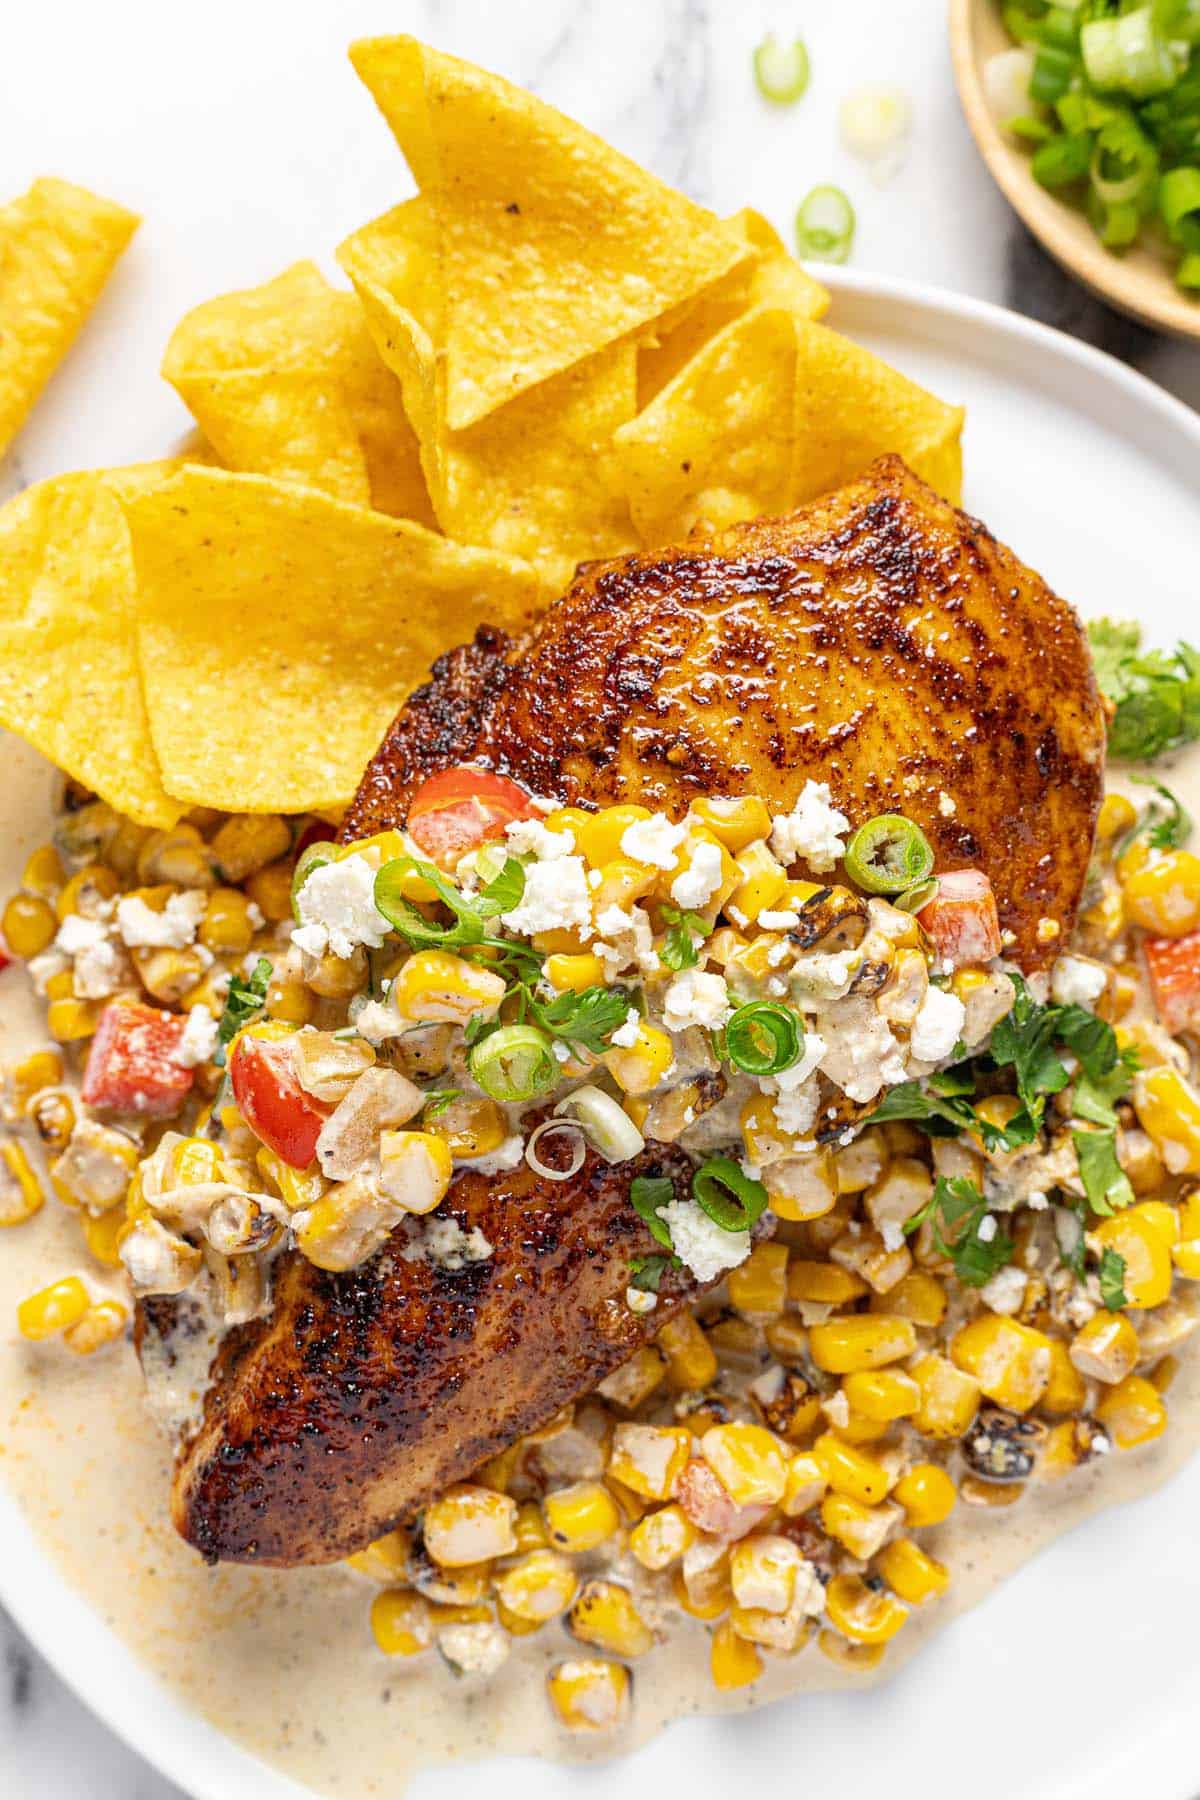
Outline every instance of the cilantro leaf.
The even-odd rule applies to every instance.
[[[1109,753],[1118,760],[1150,760],[1166,750],[1200,736],[1200,652],[1181,642],[1173,652],[1152,651],[1139,655],[1141,634],[1138,625],[1102,619],[1088,626],[1096,678],[1104,694],[1117,705],[1109,728]]]
[[[1087,1201],[1080,1200],[1069,1203],[1069,1210],[1073,1213],[1078,1223],[1078,1231],[1070,1248],[1066,1248],[1059,1236],[1059,1255],[1061,1263],[1075,1275],[1077,1281],[1082,1284],[1086,1278],[1086,1246],[1085,1235],[1087,1215]],[[1068,1208],[1068,1201],[1064,1195],[1061,1203],[1065,1212]]]
[[[1072,1111],[1075,1118],[1106,1127],[1115,1127],[1117,1120],[1115,1102],[1128,1094],[1132,1086],[1132,1079],[1140,1061],[1136,1049],[1130,1047],[1122,1051],[1114,1067],[1105,1073],[1092,1076],[1083,1069],[1076,1081]]]
[[[699,960],[693,933],[703,939],[712,934],[713,926],[699,914],[664,905],[661,909],[663,919],[668,928],[659,952],[660,959],[667,968],[677,971],[695,966]]]
[[[1059,1033],[1059,1014],[1067,1009],[1040,1007],[1030,996],[1020,975],[1010,974],[1016,993],[1013,1010],[994,1027],[989,1046],[990,1059],[999,1067],[1013,1067],[1015,1074],[1018,1094],[1026,1110],[1035,1122],[1040,1122],[1046,1097],[1061,1091],[1069,1081],[1069,1072],[1053,1048]]]
[[[1125,662],[1136,655],[1141,642],[1141,627],[1135,622],[1100,618],[1089,623],[1088,632],[1097,684],[1108,698],[1118,702],[1129,690],[1128,681],[1123,672]]]
[[[274,966],[266,957],[259,957],[248,979],[235,974],[231,980],[222,1014],[218,1023],[218,1047],[212,1059],[220,1068],[225,1066],[228,1045],[237,1033],[262,1011]]]
[[[593,986],[579,992],[567,991],[556,996],[551,1002],[542,1002],[530,995],[528,1001],[530,1010],[537,1023],[550,1033],[595,1054],[599,1054],[609,1047],[610,1036],[625,1023],[632,1001],[625,990]]]
[[[969,1180],[938,1178],[931,1198],[903,1227],[909,1235],[928,1219],[931,1224],[935,1249],[951,1261],[960,1280],[968,1286],[982,1287],[1002,1268],[1011,1261],[1015,1248],[1014,1240],[998,1226],[983,1195]],[[990,1219],[990,1227],[983,1222]]]
[[[669,1177],[655,1177],[641,1176],[634,1179],[630,1186],[630,1199],[635,1211],[647,1226],[653,1238],[667,1250],[672,1252],[673,1246],[668,1226],[659,1216],[660,1210],[675,1198],[674,1184]]]
[[[654,1255],[631,1259],[628,1285],[639,1291],[658,1293],[664,1273],[670,1268],[681,1266],[678,1256]]]
[[[1135,1196],[1128,1178],[1121,1168],[1116,1153],[1115,1128],[1087,1131],[1074,1131],[1072,1135],[1082,1183],[1092,1211],[1105,1217],[1133,1203]]]
[[[974,1094],[974,1081],[953,1068],[931,1077],[924,1084],[914,1081],[899,1084],[890,1090],[869,1117],[872,1124],[898,1119],[910,1120],[932,1136],[951,1136],[965,1130],[977,1134],[988,1150],[1011,1150],[1034,1141],[1037,1130],[1036,1123],[1024,1106],[1001,1128],[980,1116],[966,1096]]]
[[[1110,1248],[1104,1248],[1099,1267],[1099,1279],[1102,1302],[1109,1311],[1118,1311],[1130,1304],[1124,1288],[1126,1268],[1125,1258]]]
[[[1185,843],[1192,829],[1192,819],[1177,797],[1163,784],[1144,777],[1130,777],[1136,785],[1153,788],[1157,798],[1151,801],[1146,814],[1134,835],[1144,835],[1151,846],[1163,850],[1179,848]]]

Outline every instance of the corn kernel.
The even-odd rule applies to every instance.
[[[423,1596],[408,1589],[392,1588],[381,1592],[373,1599],[370,1611],[370,1625],[377,1646],[386,1655],[412,1656],[430,1647],[433,1640],[431,1609],[429,1603]]]
[[[76,1127],[77,1117],[74,1099],[66,1088],[51,1089],[47,1088],[34,1095],[26,1107],[26,1116],[34,1126],[40,1141],[47,1151],[60,1152],[66,1147]]]
[[[592,1733],[611,1730],[622,1724],[629,1711],[629,1672],[621,1665],[595,1658],[566,1660],[552,1667],[547,1677],[547,1690],[551,1705],[560,1723],[568,1729]]]
[[[817,1367],[829,1373],[842,1374],[875,1369],[911,1355],[917,1346],[915,1327],[909,1320],[882,1315],[853,1315],[810,1327],[809,1337],[812,1359]]]
[[[71,1276],[51,1284],[22,1301],[17,1308],[17,1325],[21,1335],[30,1341],[37,1342],[66,1331],[80,1321],[88,1311],[91,1301],[86,1287],[80,1278]]]
[[[444,1139],[437,1135],[421,1131],[385,1130],[380,1133],[379,1147],[380,1165],[379,1184],[381,1192],[392,1204],[408,1214],[423,1215],[435,1210],[449,1189],[453,1174],[453,1157]]]
[[[681,1391],[701,1390],[715,1379],[718,1367],[716,1355],[695,1318],[690,1312],[682,1312],[663,1326],[656,1341],[666,1360],[668,1378],[672,1386]]]
[[[295,865],[289,860],[278,860],[250,875],[245,882],[245,892],[248,900],[257,906],[268,922],[276,923],[292,918],[291,890]]]
[[[870,1645],[886,1644],[901,1628],[908,1618],[908,1609],[893,1596],[871,1588],[856,1574],[840,1574],[831,1579],[826,1594],[826,1612],[831,1624],[853,1642]]]
[[[577,955],[553,955],[547,958],[544,967],[545,977],[556,992],[581,992],[590,987],[605,984],[604,965],[595,953],[584,953]]]
[[[710,1667],[713,1684],[720,1691],[731,1691],[751,1684],[759,1678],[763,1669],[763,1659],[757,1647],[737,1633],[732,1620],[724,1620],[716,1626],[712,1636],[710,1652]]]
[[[273,978],[269,982],[265,998],[265,1010],[268,1017],[279,1022],[300,1025],[308,1023],[315,1008],[314,997],[307,984],[296,978]]]
[[[578,1584],[574,1570],[566,1557],[551,1549],[541,1549],[530,1552],[495,1576],[495,1590],[507,1609],[518,1617],[540,1623],[566,1612],[574,1600]]]
[[[3,1084],[6,1098],[10,1102],[13,1116],[24,1116],[32,1097],[46,1087],[57,1087],[63,1080],[64,1066],[62,1056],[55,1050],[38,1050],[18,1063],[5,1068]]]
[[[68,998],[52,999],[47,1009],[46,1023],[50,1035],[59,1043],[79,1042],[94,1035],[99,1021],[99,1011],[96,1003]]]
[[[0,1227],[15,1226],[33,1217],[44,1206],[44,1194],[36,1175],[22,1146],[14,1141],[0,1141]]]
[[[592,1480],[582,1480],[546,1494],[543,1506],[550,1542],[557,1548],[573,1553],[579,1553],[593,1549],[614,1535],[620,1525],[620,1513],[612,1496],[602,1483]]]
[[[27,892],[45,899],[50,899],[55,896],[66,880],[65,870],[58,852],[53,845],[46,844],[33,851],[27,860],[22,874],[21,885]]]
[[[423,1516],[423,1537],[428,1554],[440,1565],[451,1568],[468,1566],[511,1553],[516,1547],[514,1524],[517,1508],[513,1500],[492,1490],[468,1483],[462,1483],[448,1489],[425,1509]]]
[[[664,1031],[640,1019],[637,1026],[637,1038],[632,1046],[608,1049],[602,1060],[624,1093],[638,1095],[652,1091],[664,1077],[674,1061],[673,1039]]]
[[[1159,1393],[1150,1381],[1135,1375],[1130,1375],[1102,1395],[1096,1407],[1096,1416],[1119,1449],[1130,1449],[1159,1436],[1165,1430],[1167,1419],[1166,1407]]]
[[[212,857],[227,882],[237,883],[285,855],[291,847],[291,832],[285,821],[278,814],[234,815],[226,819],[217,831],[211,842]]]
[[[822,1500],[828,1488],[828,1478],[824,1465],[812,1451],[806,1451],[793,1456],[788,1463],[786,1486],[779,1506],[788,1517],[797,1517],[808,1511]]]
[[[1123,857],[1118,869],[1126,915],[1132,923],[1159,936],[1181,937],[1191,932],[1200,922],[1200,858],[1187,851],[1175,849],[1155,853],[1137,866],[1132,866],[1130,856]]]
[[[762,1426],[741,1422],[712,1427],[702,1437],[700,1447],[704,1459],[736,1505],[775,1504],[783,1497],[787,1484],[787,1460],[784,1450],[772,1433]]]
[[[756,1246],[744,1262],[729,1272],[728,1287],[731,1304],[742,1314],[762,1319],[775,1317],[783,1312],[787,1298],[788,1250],[785,1244],[765,1243]]]
[[[114,898],[119,891],[119,882],[112,870],[100,864],[91,864],[80,870],[68,880],[59,893],[55,905],[58,921],[65,921],[72,913],[91,918],[95,917],[103,905]],[[7,915],[5,925],[7,936]]]
[[[738,884],[726,901],[726,912],[738,925],[755,921],[761,912],[775,907],[787,886],[788,880],[786,871],[763,842],[753,842],[735,857],[739,877]]]
[[[942,1523],[953,1510],[957,1497],[953,1481],[943,1469],[931,1462],[913,1465],[897,1482],[892,1497],[903,1507],[908,1527],[917,1529]]]
[[[781,1615],[791,1607],[796,1588],[797,1574],[804,1560],[798,1546],[790,1539],[771,1532],[745,1538],[733,1546],[730,1557],[730,1584],[737,1607]]]
[[[1200,1174],[1200,1096],[1190,1082],[1173,1067],[1163,1066],[1145,1069],[1135,1078],[1133,1102],[1140,1124],[1154,1142],[1168,1170],[1174,1174]]]
[[[826,1262],[793,1258],[787,1267],[787,1293],[791,1300],[817,1303],[838,1307],[848,1305],[868,1291],[867,1284],[858,1274]]]
[[[900,1509],[891,1503],[871,1506],[847,1495],[828,1492],[821,1503],[821,1521],[826,1533],[858,1559],[866,1561],[876,1554],[894,1527],[898,1525],[902,1516]]]
[[[401,1582],[409,1574],[409,1537],[403,1529],[396,1529],[370,1543],[366,1549],[347,1558],[348,1566],[376,1581],[391,1585]]]
[[[857,1500],[866,1505],[875,1505],[884,1499],[892,1486],[894,1477],[885,1466],[829,1432],[821,1436],[813,1446],[813,1453],[824,1472],[831,1488],[836,1492]]]
[[[395,978],[389,997],[401,1016],[414,1022],[443,1022],[465,1025],[475,1013],[487,1017],[494,1013],[505,993],[505,983],[502,977],[446,951],[423,950],[406,959]]]
[[[1068,1414],[1078,1412],[1083,1406],[1086,1399],[1086,1386],[1082,1376],[1073,1361],[1066,1345],[1060,1339],[1052,1339],[1051,1343],[1049,1380],[1041,1402],[1042,1409],[1053,1414]]]
[[[606,807],[595,813],[587,814],[573,821],[572,826],[577,850],[591,867],[597,869],[623,855],[621,839],[630,825],[652,817],[650,810],[638,804],[624,804]]]
[[[247,898],[239,889],[228,887],[217,887],[209,894],[198,934],[201,943],[211,951],[242,955],[250,949],[254,932]]]
[[[1102,801],[1097,820],[1097,838],[1104,843],[1129,832],[1137,822],[1137,812],[1132,802],[1125,796],[1118,793],[1107,793]]]
[[[1070,1361],[1082,1376],[1111,1385],[1117,1384],[1134,1369],[1139,1358],[1140,1348],[1136,1332],[1127,1319],[1118,1313],[1097,1313],[1075,1334],[1069,1349]]]
[[[735,857],[753,842],[769,838],[772,828],[771,815],[764,801],[756,796],[738,797],[705,797],[692,800],[689,815],[704,826]]]
[[[876,1570],[901,1600],[917,1606],[947,1590],[950,1580],[949,1571],[944,1565],[928,1555],[912,1539],[897,1539],[883,1547],[876,1560]]]
[[[636,902],[644,897],[656,883],[660,871],[649,865],[619,855],[598,869],[599,880],[590,890],[593,914],[597,921],[604,912],[613,907],[626,911]]]
[[[829,1257],[837,1264],[861,1276],[877,1294],[887,1295],[912,1268],[912,1254],[905,1243],[891,1249],[878,1231],[860,1229],[841,1235],[829,1248]]]
[[[143,986],[152,997],[170,1006],[176,1005],[188,995],[204,977],[208,966],[197,948],[139,948],[131,951],[131,958]]]
[[[834,1155],[836,1177],[839,1194],[852,1194],[862,1192],[878,1182],[885,1172],[889,1154],[886,1138],[878,1128],[867,1128],[848,1145],[837,1150]]]
[[[909,1371],[921,1390],[921,1403],[913,1417],[913,1423],[920,1432],[935,1438],[959,1438],[966,1432],[978,1411],[981,1389],[978,1379],[938,1354],[930,1353],[919,1360]]]
[[[1101,1248],[1113,1251],[1122,1258],[1125,1266],[1122,1281],[1125,1294],[1130,1305],[1146,1309],[1157,1307],[1169,1297],[1172,1284],[1172,1261],[1170,1248],[1152,1216],[1148,1218],[1142,1206],[1134,1206],[1100,1221],[1093,1236]]]
[[[851,1642],[832,1630],[822,1629],[818,1637],[818,1647],[823,1655],[835,1665],[860,1673],[877,1667],[886,1655],[886,1644],[867,1644]]]
[[[587,1644],[626,1658],[634,1658],[646,1653],[654,1644],[654,1634],[639,1612],[629,1589],[617,1583],[604,1580],[589,1580],[580,1590],[570,1610],[569,1623],[573,1634]]]
[[[646,1514],[629,1533],[629,1549],[641,1566],[654,1571],[665,1569],[680,1558],[697,1539],[696,1529],[677,1504],[672,1503]]]
[[[690,1616],[707,1623],[720,1618],[729,1610],[732,1598],[727,1582],[716,1584],[711,1591],[698,1597],[693,1597],[688,1588],[681,1568],[673,1572],[671,1580],[671,1591],[676,1604]]]
[[[116,1300],[107,1299],[90,1306],[81,1319],[63,1331],[64,1342],[75,1354],[88,1355],[116,1341],[124,1335],[128,1316],[126,1307]]]
[[[842,1387],[852,1411],[872,1420],[887,1422],[910,1416],[918,1409],[922,1392],[912,1377],[892,1370],[886,1370],[853,1372],[845,1377]]]
[[[924,1269],[912,1269],[884,1296],[873,1296],[870,1310],[891,1314],[911,1320],[915,1325],[932,1329],[937,1327],[944,1318],[948,1303],[946,1290],[942,1283]]]
[[[14,957],[29,959],[45,950],[56,935],[58,924],[55,911],[45,898],[34,894],[18,893],[9,900],[0,919],[0,928],[9,951]]]
[[[692,1434],[684,1427],[665,1427],[627,1423],[615,1427],[608,1469],[609,1474],[639,1495],[649,1499],[666,1500],[674,1496],[679,1479],[692,1451]]]
[[[958,1330],[949,1349],[955,1366],[975,1377],[983,1393],[996,1403],[1018,1412],[1027,1411],[1042,1399],[1050,1375],[1050,1340],[1042,1333],[1001,1315],[982,1315]]]

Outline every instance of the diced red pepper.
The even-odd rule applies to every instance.
[[[234,1097],[240,1112],[261,1141],[288,1165],[302,1170],[314,1161],[317,1140],[327,1115],[301,1086],[294,1071],[291,1042],[286,1038],[259,1037],[250,1032],[236,1038],[227,1063]]]
[[[11,964],[13,959],[2,933],[0,933],[0,971]]]
[[[1187,1031],[1200,1033],[1200,930],[1178,938],[1147,938],[1143,946],[1154,1002],[1164,1028],[1172,1035]]]
[[[470,765],[460,765],[433,775],[420,786],[410,803],[406,824],[410,836],[431,861],[449,870],[466,853],[486,842],[501,838],[510,823],[540,816],[529,795],[515,781]]]
[[[998,955],[1001,948],[1001,935],[995,898],[989,878],[981,870],[967,869],[939,876],[937,893],[916,916],[929,936],[942,963],[954,967],[986,962]]]
[[[176,1060],[185,1023],[181,1016],[129,1001],[116,1001],[105,1007],[90,1046],[81,1095],[88,1106],[155,1118],[174,1116],[193,1086],[194,1069]]]

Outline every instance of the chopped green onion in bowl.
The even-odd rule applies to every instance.
[[[844,264],[850,253],[856,227],[855,212],[846,194],[836,186],[822,185],[812,189],[801,203],[796,215],[795,228],[798,251],[802,259]]]
[[[799,100],[808,88],[811,71],[809,56],[803,41],[797,38],[789,43],[781,43],[771,34],[754,50],[753,67],[755,82],[760,94],[774,105],[790,105]]]

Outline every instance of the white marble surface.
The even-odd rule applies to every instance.
[[[854,266],[928,281],[1011,305],[1110,349],[1200,407],[1200,351],[1162,342],[1109,312],[1062,279],[1025,235],[988,179],[961,121],[950,74],[941,0],[456,0],[167,0],[41,0],[36,7],[6,8],[0,64],[0,195],[15,192],[41,171],[73,176],[144,210],[147,221],[92,325],[0,474],[1,490],[62,468],[156,454],[184,425],[176,400],[155,378],[159,350],[174,317],[204,295],[263,278],[300,254],[323,258],[346,231],[399,196],[401,179],[386,136],[344,62],[344,43],[359,34],[407,28],[514,77],[572,112],[693,195],[723,210],[754,203],[786,231],[797,199],[815,182],[833,180],[853,194],[859,221]],[[84,1710],[0,1614],[0,1796],[17,1800],[167,1800],[178,1793]],[[866,80],[896,82],[912,96],[915,126],[909,160],[887,187],[877,187],[837,144],[836,107],[847,90]],[[767,29],[804,35],[813,57],[813,85],[801,106],[783,113],[760,102],[750,81],[750,51]]]

